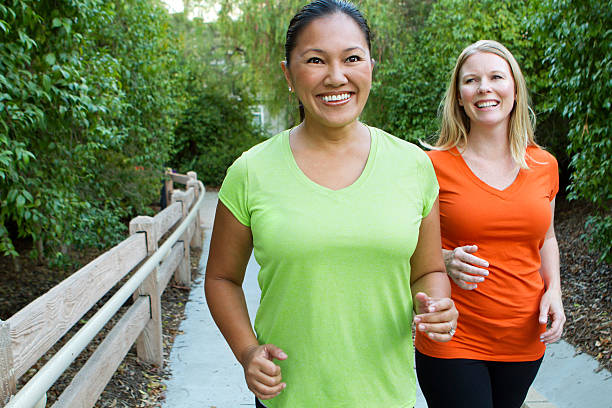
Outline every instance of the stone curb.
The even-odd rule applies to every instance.
[[[532,388],[530,388],[525,401],[521,408],[557,408],[557,406],[548,401],[544,396]]]

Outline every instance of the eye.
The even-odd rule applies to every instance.
[[[356,55],[352,55],[345,60],[348,62],[358,62],[362,60],[362,58],[360,56]]]
[[[503,79],[503,76],[498,74],[495,74],[491,77],[494,79]]]
[[[320,64],[324,62],[319,58],[317,57],[312,57],[307,60],[307,63]]]
[[[472,83],[476,80],[473,78],[469,78],[465,80],[465,83],[468,84]]]

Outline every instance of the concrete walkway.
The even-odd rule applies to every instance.
[[[242,370],[210,316],[204,296],[202,275],[193,285],[186,311],[187,318],[181,325],[182,334],[177,336],[170,357],[171,379],[166,382],[166,398],[163,408],[223,408],[254,407],[254,399],[244,382]],[[596,374],[597,362],[584,354],[575,356],[574,350],[568,343],[560,342],[549,347],[545,358],[525,405],[529,408],[612,408],[612,375],[606,369]],[[251,319],[255,316],[260,294],[256,279],[259,267],[252,257],[247,268],[243,286]],[[203,271],[207,261],[213,217],[217,199],[215,194],[208,191],[202,220],[206,235],[200,264]],[[415,408],[426,408],[426,404],[419,391]]]

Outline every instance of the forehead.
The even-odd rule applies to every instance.
[[[332,51],[337,48],[345,49],[358,46],[368,51],[368,47],[365,34],[355,20],[342,12],[338,12],[333,14],[318,18],[312,21],[302,29],[297,38],[295,51],[300,52],[312,48],[327,51]]]
[[[465,75],[484,72],[499,71],[511,73],[511,70],[509,64],[505,59],[496,54],[488,52],[478,52],[466,58],[460,70],[460,76]]]

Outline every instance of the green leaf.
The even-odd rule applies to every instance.
[[[45,55],[44,59],[47,64],[51,66],[55,65],[56,61],[56,58],[54,53],[49,53]]]

